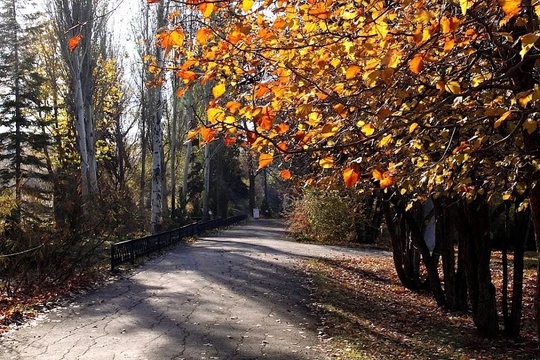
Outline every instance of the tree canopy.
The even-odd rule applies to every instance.
[[[284,179],[298,177],[288,165],[296,154],[310,154],[312,171],[306,183],[334,186],[336,180],[353,189],[360,182],[382,188],[404,218],[413,221],[407,211],[413,208],[415,202],[433,198],[460,198],[467,202],[468,216],[486,211],[485,202],[517,200],[517,210],[531,209],[538,244],[540,229],[540,157],[538,115],[540,95],[538,64],[540,57],[540,5],[525,0],[443,1],[404,0],[396,1],[365,0],[359,1],[303,0],[200,1],[188,2],[198,13],[199,28],[193,41],[186,40],[184,22],[174,20],[156,36],[168,59],[165,67],[185,83],[178,96],[195,83],[206,83],[212,85],[212,96],[207,107],[208,122],[190,132],[189,137],[199,136],[206,143],[222,137],[229,143],[238,143],[259,154],[259,169],[279,162]],[[472,306],[495,299],[489,288],[489,232],[486,227],[472,225],[468,235],[477,250],[470,260],[481,265],[475,276],[482,285]],[[444,304],[444,298],[434,261],[416,228],[416,245],[421,251],[438,304]],[[497,317],[494,305],[484,317],[484,330],[496,328]],[[540,292],[536,294],[537,321],[540,317]]]

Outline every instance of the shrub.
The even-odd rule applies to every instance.
[[[355,216],[354,211],[345,199],[336,192],[324,193],[313,191],[305,193],[303,197],[293,200],[286,212],[287,223],[290,233],[298,240],[305,241],[307,240],[320,242],[343,243],[351,242],[356,239],[355,224]]]

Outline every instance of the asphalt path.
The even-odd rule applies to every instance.
[[[212,359],[228,360],[270,359],[274,360],[329,359],[317,331],[317,319],[309,307],[309,288],[295,267],[299,259],[348,255],[364,255],[366,251],[348,248],[303,244],[286,240],[286,231],[282,223],[276,220],[251,220],[215,234],[203,237],[193,244],[180,245],[161,256],[150,260],[127,276],[80,296],[64,306],[57,307],[19,328],[9,331],[0,338],[0,359],[46,359],[175,359],[179,360]]]

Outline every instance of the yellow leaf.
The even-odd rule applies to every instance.
[[[418,127],[418,123],[412,123],[409,127],[409,134],[413,132],[414,132],[414,130]]]
[[[462,13],[462,15],[466,15],[466,13],[468,9],[469,5],[468,0],[459,0],[460,5]]]
[[[219,108],[211,108],[207,110],[207,114],[208,120],[211,123],[222,122],[225,118],[225,114],[223,110]]]
[[[445,84],[445,90],[453,94],[460,94],[461,92],[460,84],[459,83],[455,81],[452,81]]]
[[[242,7],[241,7],[244,12],[249,12],[251,9],[254,3],[254,0],[243,0],[242,3]]]
[[[190,130],[187,135],[187,139],[190,140],[191,140],[196,137],[199,133],[200,129],[199,128],[195,128],[197,129]]]
[[[502,9],[505,14],[505,19],[509,19],[513,17],[519,13],[521,9],[521,0],[498,0],[498,2]]]
[[[378,146],[381,147],[383,147],[391,142],[392,138],[392,134],[387,134],[389,135],[384,136],[380,141]]]
[[[272,154],[262,153],[259,156],[259,169],[265,168],[271,164],[273,160],[273,156]]]
[[[509,192],[505,192],[502,196],[502,200],[507,201],[505,200],[510,200],[512,197],[511,193]]]
[[[182,46],[184,42],[184,33],[179,29],[174,29],[170,34],[170,41],[172,46],[176,48],[178,48]]]
[[[498,120],[496,120],[494,124],[494,128],[497,128],[510,116],[511,112],[512,111],[507,111],[501,115]]]
[[[423,68],[423,56],[420,54],[416,54],[409,63],[409,69],[415,74],[417,74],[421,72]]]
[[[359,66],[355,65],[352,65],[347,69],[346,74],[346,79],[353,79],[358,73],[361,70]]]
[[[537,122],[534,120],[529,118],[524,122],[523,127],[527,130],[528,134],[531,134],[536,131],[537,127]]]
[[[371,136],[374,132],[375,129],[374,128],[372,124],[369,123],[362,126],[361,131],[364,135],[369,136]]]
[[[217,84],[217,85],[213,87],[212,92],[215,99],[219,98],[221,96],[225,93],[226,89],[226,85],[222,83],[221,84]]]
[[[324,169],[328,169],[333,167],[334,163],[334,161],[332,157],[330,156],[326,157],[325,157],[319,160],[319,165]]]
[[[523,59],[526,54],[532,49],[537,41],[540,37],[540,33],[529,33],[529,34],[522,35],[520,39],[521,39],[522,48],[520,52],[520,54],[522,58]]]

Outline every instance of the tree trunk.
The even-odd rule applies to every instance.
[[[420,280],[416,277],[413,276],[405,269],[410,268],[405,265],[405,256],[403,232],[400,231],[402,226],[396,226],[396,221],[401,222],[401,220],[396,220],[393,216],[390,207],[389,201],[383,201],[383,209],[386,225],[391,238],[393,259],[395,270],[402,285],[406,288],[413,291],[419,290],[419,286]]]
[[[460,245],[460,249],[463,248],[464,252],[467,284],[471,302],[474,322],[481,336],[486,337],[494,337],[498,332],[498,319],[495,295],[495,288],[491,281],[490,263],[491,257],[491,244],[489,226],[489,210],[488,205],[484,198],[478,198],[469,203],[463,203],[463,211],[461,220],[456,222],[459,226],[460,235],[464,240]]]
[[[467,293],[464,273],[462,263],[462,256],[458,246],[457,258],[456,255],[456,244],[459,244],[459,239],[455,237],[458,235],[452,228],[453,220],[453,208],[448,206],[446,199],[442,198],[435,201],[437,217],[436,241],[439,246],[441,254],[444,280],[444,285],[445,295],[449,309],[463,311],[467,309]]]
[[[536,248],[537,250],[537,258],[538,262],[537,269],[537,273],[534,300],[534,307],[535,319],[537,330],[538,337],[540,340],[540,184],[537,180],[531,188],[529,198],[530,196],[531,217],[534,228]]]
[[[71,69],[71,74],[75,98],[74,97],[75,115],[77,142],[79,150],[79,154],[81,163],[81,187],[83,198],[87,198],[90,194],[89,168],[87,144],[88,144],[86,133],[85,119],[84,102],[82,86],[81,80],[79,75],[80,73],[80,63],[79,58],[75,55],[73,58]]]
[[[19,223],[21,219],[20,208],[22,200],[22,171],[21,166],[22,162],[21,125],[22,119],[21,102],[21,98],[20,94],[21,90],[21,79],[20,66],[19,51],[18,28],[10,29],[13,31],[14,73],[15,116],[15,195],[16,207],[13,212],[14,222]],[[12,0],[11,3],[14,24],[17,24],[17,14],[16,1]]]
[[[176,165],[177,147],[177,143],[178,121],[179,113],[178,109],[179,105],[178,97],[173,93],[172,106],[172,126],[170,140],[170,183],[171,206],[171,214],[173,217],[176,216],[176,174]],[[177,78],[175,78],[173,85],[175,89],[178,85]]]
[[[93,108],[91,102],[86,104],[86,115],[85,119],[88,160],[89,184],[91,194],[95,195],[99,193],[98,181],[97,172],[97,164],[95,144],[96,144],[95,134],[94,117],[94,113]]]
[[[524,263],[525,245],[529,235],[531,225],[530,216],[530,209],[520,212],[514,210],[514,224],[515,232],[513,248],[514,257],[513,274],[512,282],[513,281],[510,312],[505,322],[505,336],[516,338],[520,335],[521,322],[523,303],[523,279]],[[515,202],[516,208],[523,199],[517,199]]]
[[[208,220],[210,217],[209,208],[210,186],[210,174],[211,158],[210,149],[211,143],[206,143],[204,149],[204,166],[203,175],[204,179],[203,200],[203,212],[202,216],[204,221]]]

